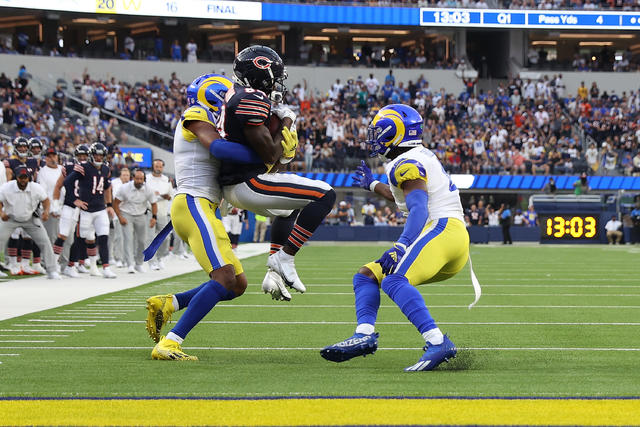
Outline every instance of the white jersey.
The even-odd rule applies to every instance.
[[[168,177],[163,174],[158,177],[154,176],[152,172],[146,175],[146,181],[147,185],[154,193],[154,201],[157,205],[157,216],[166,216],[168,212],[169,203],[167,199],[163,198],[162,195],[171,195],[173,191],[171,183]]]
[[[192,106],[184,112],[174,134],[174,145],[173,149],[175,166],[177,189],[176,194],[188,194],[192,196],[205,198],[215,203],[219,203],[221,196],[221,190],[217,180],[220,168],[220,162],[211,156],[208,150],[200,143],[195,135],[187,129],[183,128],[183,122],[194,120],[207,122],[215,127],[215,120],[211,113],[198,106]]]
[[[403,181],[415,179],[424,179],[427,185],[429,221],[441,218],[456,218],[464,222],[464,216],[458,190],[452,182],[435,154],[425,147],[416,147],[404,153],[385,165],[385,170],[389,181],[392,194],[399,209],[404,212],[408,212],[404,194],[400,187]]]
[[[56,168],[52,168],[45,166],[39,169],[37,178],[37,182],[44,187],[45,190],[49,199],[53,201],[53,194],[55,186],[59,178],[62,174],[63,167],[61,165],[57,165]]]

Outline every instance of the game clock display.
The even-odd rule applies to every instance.
[[[599,215],[556,214],[552,215],[540,215],[541,241],[574,241],[578,240],[587,241],[599,241],[599,236],[600,220]]]

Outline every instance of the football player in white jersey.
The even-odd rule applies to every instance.
[[[423,119],[415,109],[405,105],[393,104],[380,109],[368,127],[368,140],[372,156],[381,156],[390,160],[384,167],[390,185],[375,181],[364,160],[354,176],[354,182],[364,189],[372,191],[393,202],[408,215],[403,231],[398,241],[377,260],[361,267],[353,279],[357,325],[355,333],[352,337],[323,349],[320,354],[327,360],[339,362],[376,352],[378,335],[374,327],[380,304],[380,287],[397,305],[427,341],[421,360],[404,371],[428,371],[456,355],[456,346],[438,328],[416,286],[445,280],[455,275],[464,267],[469,257],[469,237],[464,224],[463,211],[458,191],[433,152],[422,146]],[[477,301],[480,289],[474,285]]]

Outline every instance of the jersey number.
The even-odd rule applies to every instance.
[[[452,192],[457,190],[457,188],[455,184],[452,181],[449,174],[447,173],[442,164],[441,165],[444,174],[445,174],[449,180],[449,191]]]
[[[101,194],[103,193],[104,185],[104,177],[101,176],[99,179],[95,176],[93,176],[93,181],[92,194],[97,194],[97,193]]]

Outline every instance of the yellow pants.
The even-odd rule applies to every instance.
[[[469,237],[465,226],[460,220],[453,218],[442,218],[428,223],[413,244],[408,247],[404,256],[400,261],[393,274],[404,275],[412,285],[416,286],[422,284],[442,281],[454,276],[463,268],[467,261],[469,254]],[[368,268],[375,274],[379,284],[384,277],[380,264],[371,262],[364,266]]]
[[[215,215],[217,205],[205,198],[195,197],[185,194],[179,194],[174,198],[171,208],[171,218],[174,229],[180,238],[189,244],[198,262],[207,274],[226,265],[230,264],[234,266],[236,275],[242,274],[243,270],[241,263],[232,250],[230,241],[222,223]]]

